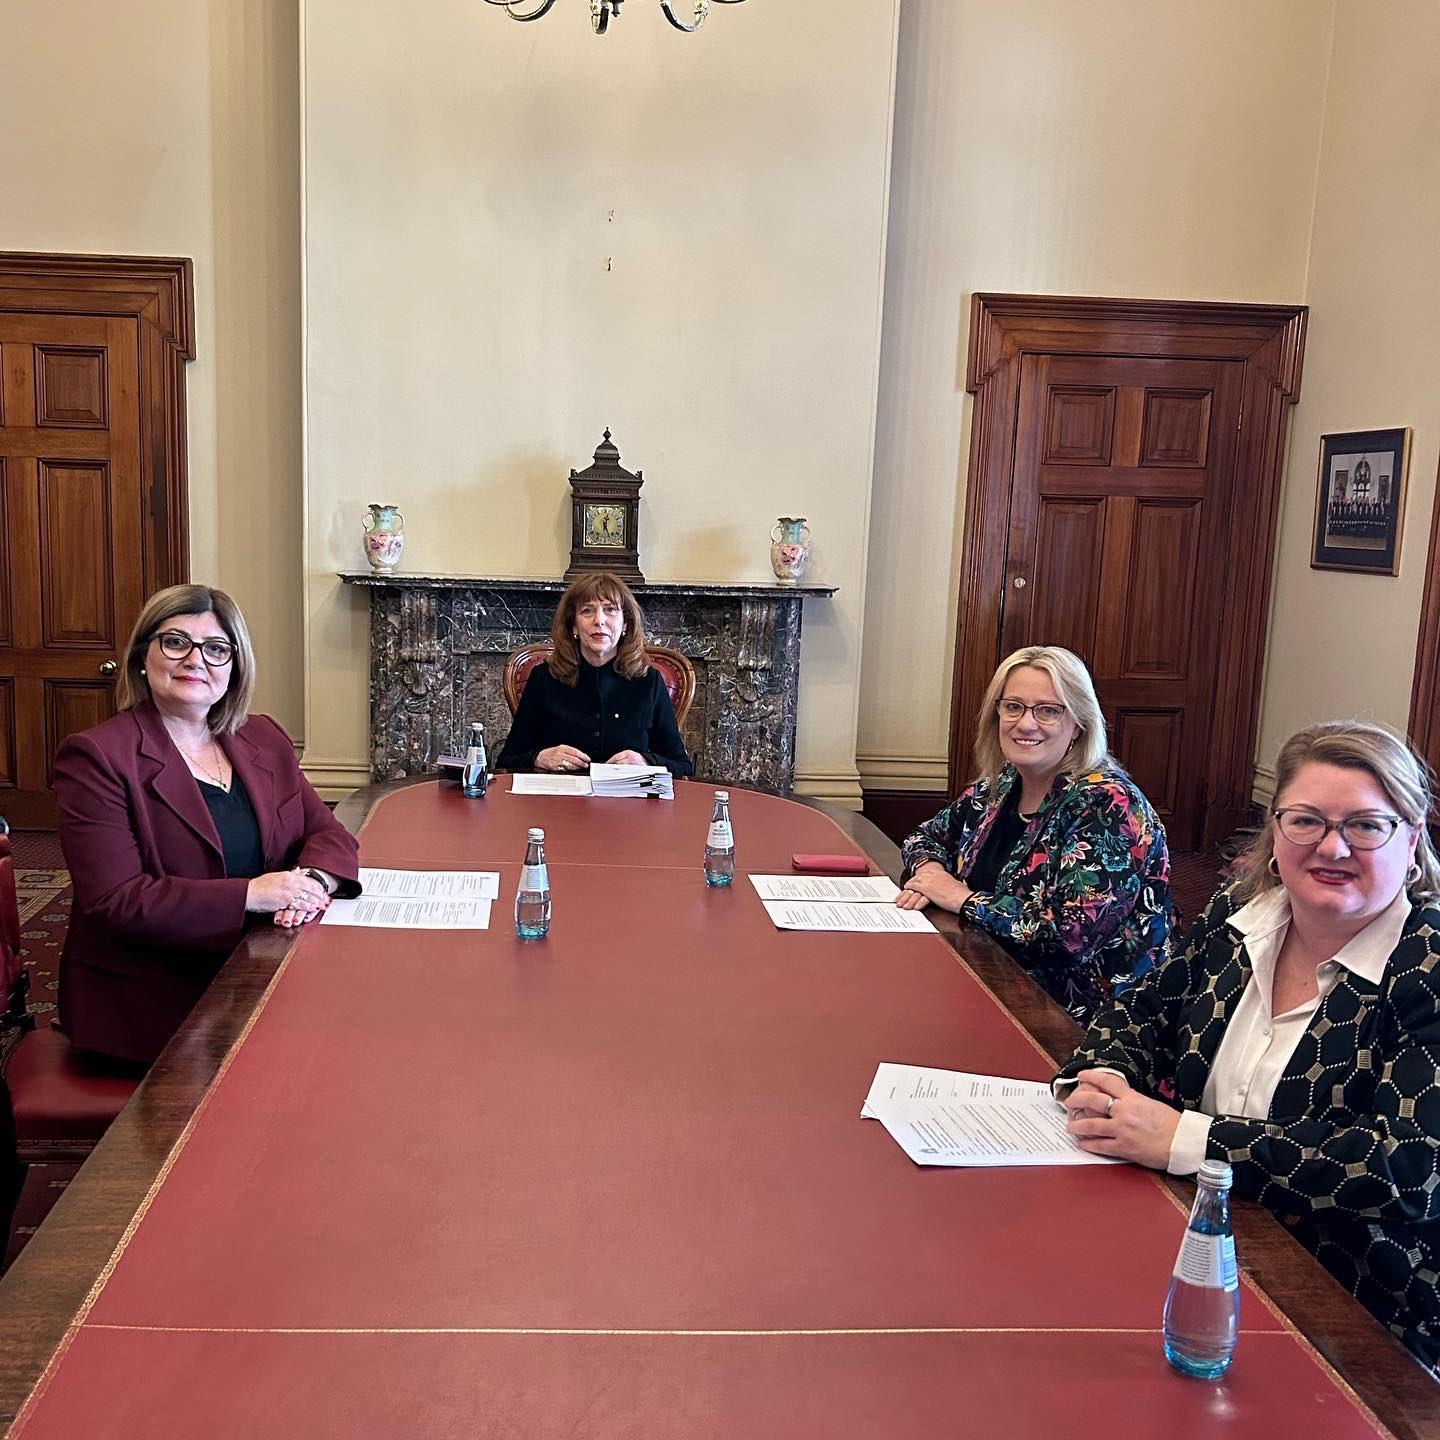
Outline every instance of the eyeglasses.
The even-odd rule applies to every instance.
[[[187,658],[197,647],[206,665],[216,669],[233,660],[235,648],[231,642],[223,639],[213,638],[197,641],[184,632],[176,630],[160,631],[153,637],[166,657],[177,661]]]
[[[1051,728],[1059,724],[1067,714],[1064,704],[1044,703],[1027,705],[1017,699],[1005,698],[997,701],[996,710],[1000,717],[1011,722],[1019,722],[1027,712],[1033,714],[1035,721],[1044,728]]]
[[[1332,830],[1338,831],[1347,846],[1353,850],[1369,851],[1381,848],[1388,843],[1402,823],[1402,817],[1378,813],[1363,813],[1349,816],[1339,821],[1331,821],[1309,810],[1288,808],[1274,811],[1273,815],[1280,833],[1290,842],[1303,847],[1312,847],[1321,843]]]

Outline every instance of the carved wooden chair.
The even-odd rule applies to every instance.
[[[646,645],[645,652],[648,662],[658,671],[670,697],[678,726],[682,727],[693,702],[696,689],[696,675],[690,660],[678,651],[664,646]],[[523,646],[511,653],[505,663],[502,679],[504,697],[512,717],[516,712],[522,693],[532,671],[553,653],[553,642],[547,639]]]

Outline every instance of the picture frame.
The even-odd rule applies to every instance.
[[[1397,576],[1398,572],[1411,434],[1409,427],[1322,434],[1312,547],[1311,568]]]

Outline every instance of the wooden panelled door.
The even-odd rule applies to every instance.
[[[1240,403],[1237,362],[1041,355],[1022,360],[1016,466],[1000,653],[1039,643],[1066,646],[1086,660],[1097,683],[1114,753],[1151,800],[1178,846],[1191,849],[1198,833],[1208,732],[1213,704],[1217,630],[1214,624],[1228,540],[1226,521]]]
[[[115,678],[126,634],[143,600],[137,377],[137,324],[132,318],[0,316],[0,484],[5,518],[0,564],[7,582],[0,597],[0,812],[19,828],[50,821],[50,762],[61,738],[113,714]]]
[[[0,257],[0,671],[0,813],[16,828],[53,828],[52,761],[63,738],[114,714],[116,682],[128,633],[155,578],[169,584],[176,568],[155,552],[154,484],[147,485],[147,468],[169,491],[166,428],[155,423],[174,402],[173,386],[157,389],[146,360],[155,360],[156,286],[132,294],[115,286],[131,278],[82,257]],[[97,281],[110,282],[102,295],[90,291]],[[163,442],[147,450],[146,437]],[[142,261],[150,270],[166,262]],[[163,505],[162,522],[174,511]]]
[[[1297,391],[1304,315],[1301,308],[976,295],[972,329],[970,387],[976,394],[952,721],[952,784],[964,784],[976,708],[998,660],[1021,646],[1053,643],[1077,652],[1093,672],[1114,751],[1166,822],[1172,850],[1193,849],[1226,837],[1247,818],[1286,410]]]

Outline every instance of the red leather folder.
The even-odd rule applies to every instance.
[[[839,854],[794,853],[792,857],[792,866],[796,871],[812,873],[868,874],[869,868],[867,860],[863,856]]]

